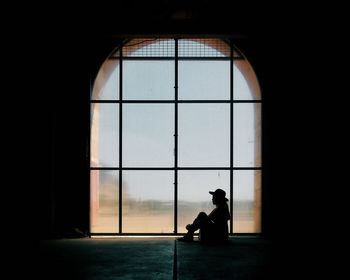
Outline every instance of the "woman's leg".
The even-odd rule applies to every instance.
[[[202,212],[200,212],[192,224],[187,225],[186,228],[188,231],[185,235],[184,237],[178,239],[178,240],[183,241],[193,241],[193,236],[195,231],[199,229],[207,223],[208,223],[208,217],[206,213]]]
[[[193,223],[186,226],[186,228],[188,231],[189,232],[193,234],[193,233],[206,223],[208,222],[208,217],[206,213],[204,212],[200,212],[196,218],[193,222]]]

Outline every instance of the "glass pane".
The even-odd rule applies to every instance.
[[[119,167],[119,104],[113,104],[93,103],[91,113],[92,113],[91,120],[92,120],[91,127],[91,152],[90,165],[93,167]]]
[[[189,171],[178,171],[178,232],[183,233],[187,232],[186,225],[192,223],[197,216],[199,212],[206,212],[208,215],[215,207],[212,203],[212,196],[208,191],[214,191],[218,188],[222,189],[226,192],[226,196],[229,200],[230,194],[229,190],[230,180],[230,171],[226,170],[194,170]]]
[[[230,46],[223,41],[218,39],[180,39],[178,42],[178,55],[181,59],[181,57],[230,57]]]
[[[91,232],[94,233],[119,233],[119,180],[118,171],[92,170],[90,174],[91,185],[90,189],[91,213],[90,212]]]
[[[178,124],[179,138],[178,136],[179,158],[179,167],[228,167],[230,164],[230,108],[229,104],[180,104],[178,116],[179,117]]]
[[[170,167],[174,166],[174,105],[170,104],[123,104],[123,167]]]
[[[122,213],[123,217],[122,222],[122,229],[123,233],[173,233],[174,229],[174,175],[173,171],[123,171],[123,194]]]
[[[235,170],[233,177],[233,233],[259,233],[261,230],[261,171],[251,170]]]
[[[156,39],[142,38],[140,39],[134,39],[124,45],[123,50],[123,56],[128,57],[175,57],[175,39]]]
[[[145,60],[131,61],[125,60],[123,63],[123,98],[126,100],[165,100],[174,99],[174,61],[143,61]]]
[[[118,59],[107,59],[101,68],[97,76],[95,81],[91,99],[94,100],[115,100],[119,99],[119,83],[120,75],[119,73],[120,63]]]
[[[258,81],[254,71],[248,61],[244,60],[237,60],[234,62],[233,75],[233,92],[235,100],[257,100],[261,99],[260,93],[260,89]]]
[[[235,103],[234,106],[234,152],[234,167],[261,167],[261,104],[257,103]]]
[[[230,61],[179,61],[178,72],[178,82],[179,90],[178,88],[179,99],[188,100],[224,100],[230,98]]]

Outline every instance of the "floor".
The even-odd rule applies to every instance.
[[[192,243],[184,243],[178,241],[173,237],[124,238],[93,238],[49,240],[41,241],[37,250],[37,257],[32,259],[31,270],[34,274],[35,279],[134,279],[272,279],[271,247],[270,242],[258,237],[232,237],[226,245],[206,245],[196,241]]]

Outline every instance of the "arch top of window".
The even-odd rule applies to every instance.
[[[171,60],[175,58],[175,40],[172,38],[139,38],[126,41],[120,46],[116,47],[115,49],[103,63],[96,77],[91,95],[91,100],[102,100],[109,99],[107,92],[113,90],[118,91],[119,83],[119,64],[120,58],[127,59],[160,59]],[[178,39],[178,59],[211,60],[231,60],[231,48],[228,40],[216,39],[211,39],[188,38],[184,39]],[[254,71],[251,65],[241,52],[234,46],[232,51],[234,63],[234,74],[246,83],[243,87],[250,93],[245,96],[251,95],[248,99],[253,100],[261,100],[261,96],[260,87]]]
[[[223,40],[213,39],[178,39],[178,58],[192,58],[190,57],[199,58],[230,58],[230,45]],[[143,57],[152,58],[150,57],[161,58],[159,57],[168,58],[175,58],[175,39],[134,39],[124,43],[122,53],[124,58]],[[120,56],[120,46],[111,54],[110,59],[118,59]],[[235,48],[233,54],[235,58],[242,58],[241,53],[237,50]]]

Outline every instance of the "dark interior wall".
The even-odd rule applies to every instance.
[[[292,186],[294,181],[290,174],[291,168],[294,164],[293,154],[297,151],[297,137],[293,136],[294,124],[299,121],[297,116],[292,113],[291,97],[294,90],[290,79],[293,74],[293,61],[295,54],[291,45],[293,39],[276,30],[275,25],[265,24],[252,14],[240,13],[233,17],[232,12],[219,5],[211,6],[211,1],[196,1],[190,7],[181,1],[176,5],[171,1],[158,1],[158,7],[142,7],[136,11],[128,7],[123,9],[124,14],[116,18],[104,18],[100,21],[93,17],[89,25],[79,31],[65,30],[48,38],[45,54],[55,52],[55,61],[45,61],[46,70],[54,73],[55,78],[47,81],[54,93],[49,99],[50,105],[47,113],[53,117],[49,122],[51,145],[48,149],[50,156],[50,167],[47,171],[51,187],[44,187],[38,200],[38,235],[44,237],[66,236],[71,234],[72,226],[88,231],[89,221],[89,164],[88,160],[89,114],[89,88],[101,64],[109,53],[118,43],[124,36],[162,34],[167,35],[216,35],[234,38],[235,44],[247,57],[253,66],[257,75],[262,89],[263,104],[263,233],[268,236],[289,230],[291,225],[289,219],[295,212],[289,206],[293,200]]]

